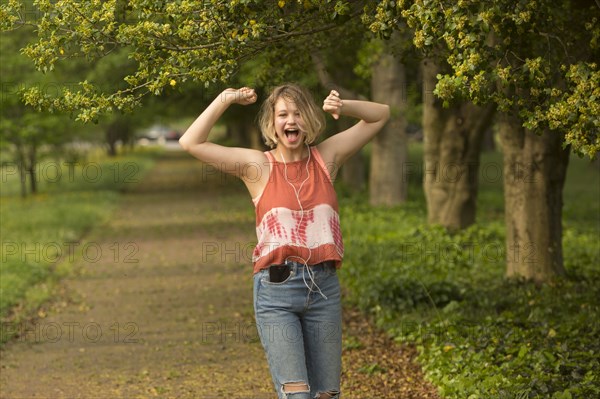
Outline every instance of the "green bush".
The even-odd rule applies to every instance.
[[[572,210],[565,217],[563,248],[567,276],[540,287],[529,282],[505,279],[505,239],[503,215],[500,211],[502,193],[497,185],[482,185],[479,206],[480,221],[468,229],[452,234],[439,227],[427,225],[424,206],[420,198],[394,208],[371,208],[360,204],[364,199],[341,199],[341,213],[346,249],[344,265],[340,272],[348,301],[374,316],[379,326],[388,330],[398,341],[416,344],[419,350],[419,359],[428,378],[437,386],[442,397],[459,399],[490,398],[585,398],[600,397],[600,323],[600,258],[599,225],[590,222],[590,215],[598,215],[598,188],[588,182],[599,180],[598,172],[581,165],[581,160],[574,160],[576,173],[585,175],[572,178],[566,184],[566,207]],[[568,191],[578,192],[575,200]]]

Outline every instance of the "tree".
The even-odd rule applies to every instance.
[[[31,89],[46,93],[56,93],[59,89],[57,74],[50,74],[40,77],[26,58],[19,54],[18,49],[34,36],[31,29],[25,28],[12,32],[3,32],[0,36],[0,52],[2,56],[2,62],[0,66],[0,75],[2,79],[2,86],[0,102],[0,144],[8,153],[12,153],[12,157],[19,175],[21,196],[25,197],[28,193],[27,180],[29,180],[29,191],[35,194],[38,188],[37,183],[40,177],[36,175],[38,164],[43,155],[43,147],[63,145],[73,134],[71,128],[72,124],[69,119],[55,114],[38,112],[32,107],[22,103],[19,95],[23,90]]]
[[[598,101],[600,74],[597,63],[600,28],[598,22],[598,5],[592,1],[557,1],[541,0],[517,3],[504,0],[478,2],[465,0],[432,2],[417,0],[399,3],[397,11],[404,16],[415,31],[414,42],[418,48],[429,48],[443,42],[449,54],[445,60],[451,67],[450,72],[439,74],[435,92],[448,106],[453,99],[468,98],[478,104],[493,103],[503,114],[499,121],[504,155],[504,175],[507,245],[507,276],[520,276],[542,282],[563,273],[561,208],[563,187],[570,149],[593,158],[600,147]]]
[[[124,79],[127,75],[135,70],[134,62],[132,63],[125,49],[115,49],[113,52],[98,60],[93,64],[86,64],[81,68],[80,75],[84,81],[102,82],[102,90],[124,90],[126,87]],[[112,157],[117,155],[117,143],[121,142],[124,144],[131,143],[133,139],[133,127],[135,120],[139,118],[139,110],[135,115],[128,115],[121,111],[117,111],[98,119],[97,121],[104,131],[104,141],[106,146],[107,154]]]
[[[444,61],[439,56],[425,58],[422,62],[423,88],[424,175],[423,183],[427,206],[429,223],[442,225],[451,230],[463,229],[474,223],[476,218],[476,205],[480,157],[483,135],[490,124],[494,113],[494,108],[491,104],[481,107],[465,100],[453,102],[451,106],[444,107],[441,100],[433,96],[433,89],[437,82],[437,77],[443,69],[438,65]]]
[[[465,228],[475,222],[478,185],[479,160],[483,135],[494,113],[494,107],[478,107],[466,98],[456,99],[450,107],[442,107],[442,101],[433,94],[438,74],[449,67],[444,60],[448,53],[442,45],[431,45],[423,52],[417,52],[405,45],[402,52],[410,55],[407,59],[413,58],[421,60],[420,67],[422,82],[422,123],[424,142],[423,186],[427,203],[428,223],[441,225],[452,231]],[[402,16],[402,12],[408,5],[404,2],[381,1],[377,3],[371,18],[366,19],[370,29],[388,39],[401,32],[405,41],[410,41],[413,35]]]
[[[395,205],[406,201],[408,180],[406,175],[407,171],[408,156],[405,113],[406,107],[406,71],[399,54],[395,56],[391,50],[384,48],[394,44],[389,42],[384,45],[372,67],[371,78],[371,91],[373,100],[389,104],[392,112],[390,120],[372,141],[372,153],[370,173],[370,203],[376,205]]]

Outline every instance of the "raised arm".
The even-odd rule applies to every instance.
[[[181,147],[198,159],[225,172],[232,174],[244,180],[253,196],[254,186],[260,183],[256,177],[256,168],[262,168],[267,159],[262,152],[251,149],[226,147],[207,141],[208,135],[218,120],[231,104],[247,105],[256,102],[257,96],[254,90],[249,88],[240,89],[226,89],[218,96],[213,101],[189,127],[179,140]],[[250,177],[243,174],[249,170],[254,175]],[[257,166],[252,168],[246,167],[251,163]]]
[[[372,102],[356,100],[341,100],[337,91],[332,90],[328,96],[324,101],[323,110],[331,114],[336,120],[341,115],[353,117],[361,120],[348,129],[343,131],[328,138],[318,145],[319,150],[326,164],[333,164],[336,171],[351,156],[359,150],[370,141],[385,124],[388,120],[390,115],[389,105]]]

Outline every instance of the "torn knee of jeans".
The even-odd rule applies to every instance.
[[[307,383],[303,382],[288,382],[290,383],[286,383],[282,384],[282,391],[284,394],[305,393],[310,392],[310,388]]]
[[[318,393],[315,397],[315,399],[335,399],[339,398],[340,391],[334,390],[330,390],[330,391]]]

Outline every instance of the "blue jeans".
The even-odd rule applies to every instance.
[[[334,266],[326,263],[306,267],[302,264],[290,262],[291,273],[288,279],[280,283],[270,283],[268,269],[261,270],[254,275],[254,304],[256,321],[260,339],[265,351],[274,384],[280,399],[311,399],[317,397],[322,393],[329,393],[330,398],[339,398],[341,366],[342,338],[342,324],[339,280]],[[290,392],[292,386],[298,387],[306,384],[308,391]]]

